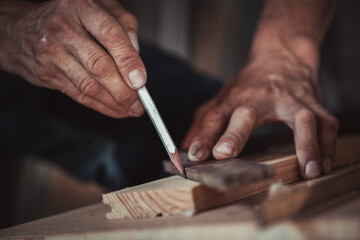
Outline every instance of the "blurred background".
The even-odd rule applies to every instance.
[[[221,81],[225,81],[236,73],[245,64],[252,37],[263,3],[259,0],[249,1],[243,0],[126,0],[122,2],[126,8],[137,16],[139,23],[139,34],[141,39],[154,44],[188,62],[198,71],[213,75]],[[35,158],[15,159],[11,161],[4,161],[0,169],[0,188],[1,194],[0,203],[0,228],[36,219],[78,207],[84,205],[100,201],[103,188],[94,183],[83,182],[69,175],[47,161]],[[320,72],[320,80],[325,105],[340,118],[344,131],[359,128],[360,90],[360,32],[359,28],[360,20],[360,1],[354,0],[339,1],[339,6],[333,23],[330,28],[321,50],[322,58]],[[2,160],[12,156],[1,156]]]
[[[261,0],[250,1],[242,0],[150,0],[124,0],[123,3],[126,8],[137,16],[139,21],[139,32],[140,38],[157,45],[164,49],[189,61],[196,70],[211,74],[224,81],[233,76],[246,62],[248,52],[256,26],[263,4]],[[360,85],[360,32],[359,28],[360,20],[360,2],[355,0],[338,1],[338,8],[333,22],[329,29],[321,50],[320,82],[323,93],[324,104],[334,113],[352,112],[353,110],[360,109],[360,99],[359,95]]]

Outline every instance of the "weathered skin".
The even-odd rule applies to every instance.
[[[138,116],[144,114],[144,109],[134,89],[138,89],[146,83],[146,70],[138,54],[139,47],[137,39],[137,19],[125,10],[116,0],[79,0],[75,1],[65,0],[53,0],[43,4],[31,4],[24,1],[1,1],[0,6],[0,44],[0,68],[11,73],[19,74],[30,83],[39,86],[59,90],[81,104],[107,115],[119,118],[131,116]],[[130,82],[130,76],[135,77],[136,82]]]
[[[319,47],[334,12],[334,1],[323,0],[319,1],[303,0],[294,1],[280,0],[267,0],[254,39],[247,65],[232,79],[228,81],[220,93],[197,110],[193,124],[183,143],[183,149],[189,148],[188,158],[193,161],[203,161],[212,155],[219,160],[237,156],[242,150],[249,136],[254,129],[266,123],[273,122],[283,122],[293,129],[296,147],[301,173],[304,178],[316,178],[322,173],[330,172],[335,153],[336,138],[339,124],[337,119],[328,112],[321,104],[319,87],[317,81]]]

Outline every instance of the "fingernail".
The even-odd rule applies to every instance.
[[[305,173],[308,178],[314,178],[320,175],[319,170],[317,162],[313,160],[309,161],[306,165],[305,169]]]
[[[130,72],[129,76],[129,80],[132,86],[137,89],[145,85],[145,77],[141,70],[136,69],[131,72]]]
[[[323,162],[323,167],[322,165],[323,169],[323,172],[326,174],[330,173],[331,169],[332,161],[330,158],[325,158]]]
[[[196,161],[203,160],[201,159],[205,156],[206,152],[198,143],[194,143],[196,144],[192,144],[189,151],[188,158],[191,161]]]
[[[136,100],[130,107],[130,110],[134,113],[139,113],[143,111],[143,106],[140,100]]]
[[[223,142],[220,146],[216,148],[216,152],[222,155],[226,155],[228,156],[232,155],[234,146],[233,145],[232,143],[227,142]]]
[[[131,43],[132,43],[132,45],[137,52],[139,53],[140,50],[138,41],[137,34],[134,32],[129,32],[127,33]]]

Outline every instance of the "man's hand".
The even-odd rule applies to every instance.
[[[317,83],[318,51],[319,46],[333,12],[333,8],[328,0],[315,2],[310,0],[293,1],[281,0],[267,0],[253,44],[247,66],[233,79],[229,81],[217,96],[199,108],[195,115],[194,122],[183,143],[183,149],[189,149],[188,158],[193,161],[200,161],[208,158],[212,155],[218,160],[236,157],[241,152],[251,133],[254,129],[266,123],[273,122],[283,122],[293,129],[296,148],[301,174],[305,178],[316,178],[322,173],[330,172],[335,153],[336,138],[339,124],[337,119],[328,112],[320,103],[320,91]]]
[[[137,37],[137,19],[125,10],[116,0],[79,0],[75,1],[63,0],[53,0],[43,4],[31,4],[24,2],[2,2],[0,15],[2,22],[0,27],[2,32],[0,57],[1,63],[0,67],[6,71],[19,74],[32,84],[61,91],[76,101],[106,115],[118,118],[141,115],[145,111],[135,91],[146,83],[146,70],[138,54],[139,48]]]
[[[296,146],[301,171],[303,178],[314,178],[320,175],[319,165],[326,174],[330,171],[332,160],[335,154],[335,148],[338,125],[338,121],[326,110],[319,104],[319,89],[314,80],[313,72],[301,62],[292,56],[275,56],[275,54],[267,57],[263,56],[261,61],[252,62],[240,72],[236,78],[232,79],[216,97],[198,109],[194,122],[184,142],[183,148],[189,148],[188,158],[193,161],[198,161],[206,159],[212,154],[216,159],[225,159],[235,157],[239,155],[251,133],[254,129],[266,123],[279,121],[283,122],[293,129]]]

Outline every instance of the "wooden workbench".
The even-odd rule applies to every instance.
[[[123,220],[110,221],[105,219],[105,213],[109,211],[108,207],[100,203],[50,217],[5,229],[0,230],[0,239],[159,239],[264,239],[360,239],[360,190],[348,194],[316,208],[311,209],[294,219],[278,222],[268,226],[261,226],[258,222],[256,215],[256,205],[264,199],[265,194],[259,194],[226,206],[201,213],[193,217],[161,217],[153,219]]]

